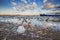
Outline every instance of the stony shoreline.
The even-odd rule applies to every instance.
[[[18,34],[16,31],[16,30],[18,26],[17,24],[8,23],[2,22],[0,22],[0,39],[2,40],[6,39],[7,40],[60,40],[60,31],[58,30],[54,30],[48,27],[49,28],[42,28],[44,27],[40,28],[40,30],[28,30],[24,33],[22,34]]]

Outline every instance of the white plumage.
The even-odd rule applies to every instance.
[[[17,32],[20,34],[25,32],[25,28],[23,26],[19,26],[17,29]]]

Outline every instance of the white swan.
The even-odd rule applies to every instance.
[[[25,32],[25,28],[23,26],[19,26],[17,29],[17,32],[20,34]]]

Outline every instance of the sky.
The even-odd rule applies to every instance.
[[[51,14],[58,12],[60,13],[60,0],[0,0],[0,14],[14,14],[27,15],[35,15],[44,14],[53,13]]]

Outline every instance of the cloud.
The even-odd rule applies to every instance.
[[[11,2],[14,7],[15,5],[16,7],[17,3],[13,2]]]
[[[33,6],[35,9],[37,5],[36,2],[33,2]]]
[[[59,9],[60,7],[59,3],[58,5],[57,3],[56,5],[51,3],[47,3],[43,5],[42,4],[41,9],[51,9],[55,8]]]
[[[58,4],[53,4],[52,0],[43,0],[44,5],[43,3],[42,7],[43,9],[54,8],[58,6]]]
[[[12,1],[11,3],[12,3],[13,6],[13,9],[16,13],[21,13],[25,15],[26,14],[27,16],[28,14],[31,15],[31,14],[34,15],[35,14],[38,15],[39,14],[38,11],[36,9],[37,8],[37,3],[36,2],[30,2],[29,5],[26,0],[21,0],[20,4],[22,4],[22,5],[20,5],[15,2]],[[37,13],[37,14],[36,14]]]
[[[21,0],[22,2],[27,3],[27,1],[25,0]]]
[[[16,10],[16,7],[13,7],[14,10]]]
[[[16,9],[17,11],[26,11],[26,10],[33,10],[36,9],[36,6],[37,6],[36,2],[33,2],[32,4],[22,4],[22,5],[17,5],[17,3],[14,2],[12,3],[13,4],[13,9]],[[17,5],[17,6],[16,5]]]
[[[44,6],[43,4],[42,8],[54,8],[56,6],[50,1],[51,2],[47,2],[50,0],[43,0]]]
[[[40,8],[40,13],[43,14],[54,14],[59,12],[60,13],[60,9],[59,8],[60,6],[59,4],[53,4],[53,2],[52,1],[48,2],[50,0],[43,0],[43,4],[44,3]],[[59,10],[58,10],[58,9],[59,9]]]
[[[44,8],[54,8],[56,6],[54,4],[50,3],[45,3],[44,6]]]
[[[54,8],[59,8],[60,10],[60,5],[58,5]]]
[[[48,0],[43,0],[43,3],[46,3],[47,1]]]
[[[51,14],[60,13],[60,10],[53,8],[51,9],[41,9],[40,12],[42,14]]]

